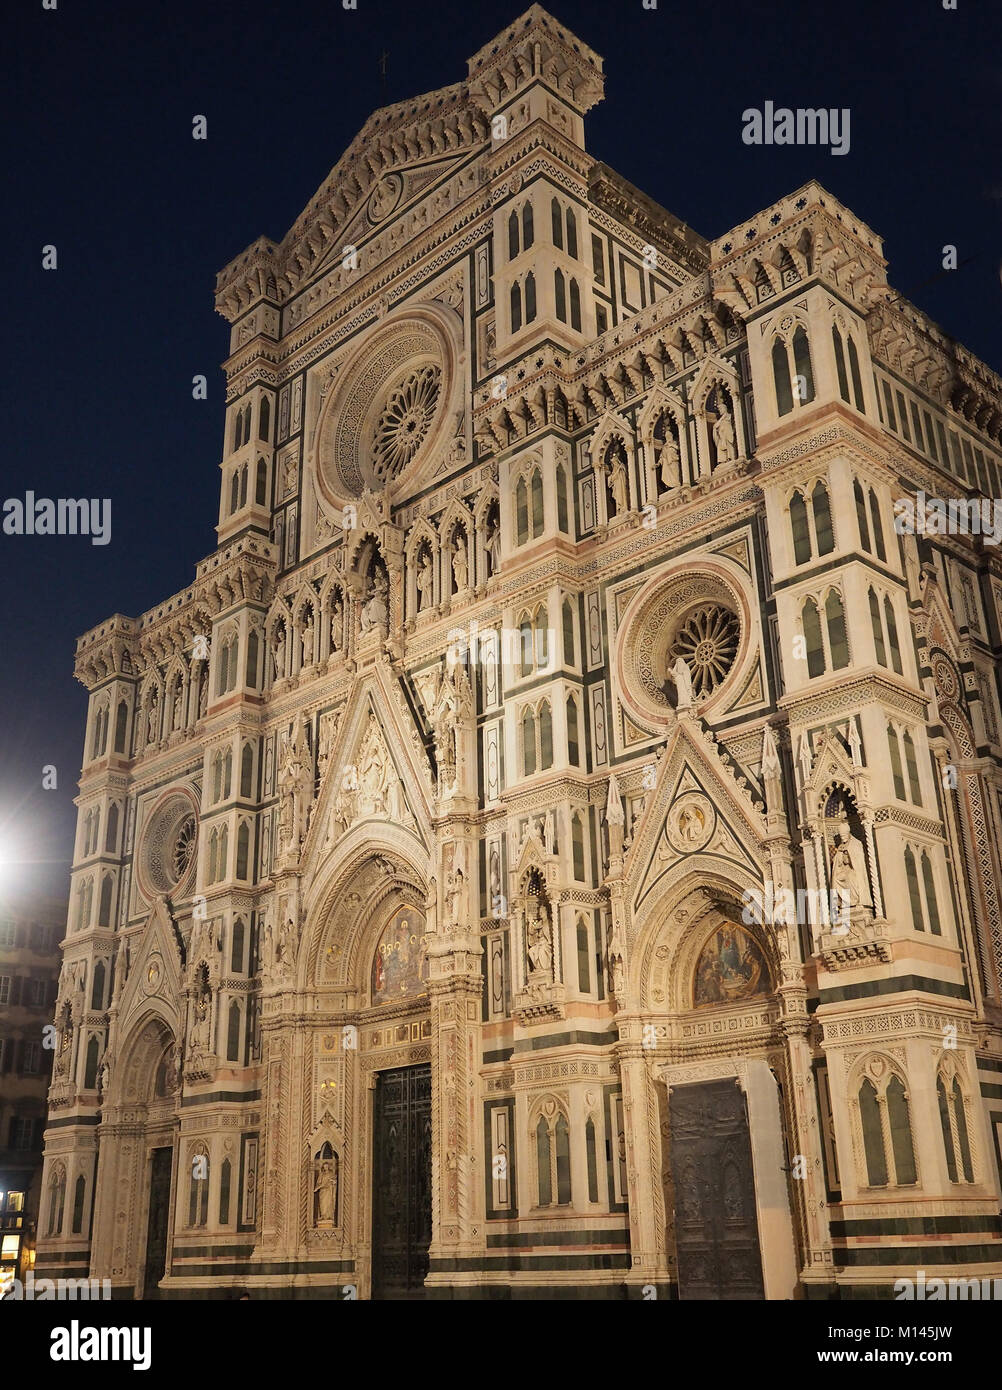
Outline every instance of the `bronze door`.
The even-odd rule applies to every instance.
[[[735,1079],[673,1087],[669,1099],[671,1165],[675,1194],[675,1232],[680,1299],[760,1299],[764,1297],[750,1141],[745,1098]]]
[[[166,1270],[167,1245],[173,1149],[169,1147],[158,1147],[152,1151],[150,1166],[150,1195],[142,1298],[146,1300],[157,1300],[160,1296],[158,1285]]]
[[[405,1299],[423,1296],[431,1234],[431,1071],[430,1064],[379,1073],[375,1095],[373,1189],[373,1299]]]

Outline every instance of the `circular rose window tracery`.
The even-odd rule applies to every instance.
[[[372,470],[379,482],[393,481],[405,469],[427,438],[435,415],[441,389],[442,372],[436,364],[427,364],[410,372],[390,388],[375,426],[373,443]]]
[[[170,793],[154,811],[143,830],[137,858],[141,885],[145,893],[171,894],[192,876],[198,835],[197,816],[190,796],[182,792]]]
[[[709,696],[717,689],[732,668],[739,646],[740,628],[737,616],[721,604],[708,604],[692,610],[679,625],[669,648],[669,664],[682,657],[689,669],[694,695],[698,698]]]
[[[181,881],[185,876],[191,863],[196,844],[196,826],[194,814],[185,817],[175,835],[171,858],[176,881]]]

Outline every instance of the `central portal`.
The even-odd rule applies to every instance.
[[[675,1229],[680,1299],[762,1299],[764,1295],[749,1129],[744,1094],[734,1079],[671,1087],[669,1102],[671,1164],[675,1193]]]
[[[373,1299],[423,1298],[431,1233],[431,1068],[428,1064],[379,1072],[375,1092],[373,1162]]]

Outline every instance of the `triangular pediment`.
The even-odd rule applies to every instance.
[[[332,744],[302,850],[302,862],[315,872],[354,827],[369,822],[390,824],[409,833],[427,850],[433,791],[430,771],[414,720],[399,694],[397,698],[383,669],[379,667],[360,678],[350,697]]]
[[[182,941],[165,897],[157,897],[141,933],[134,933],[129,940],[130,952],[127,975],[117,1002],[120,1025],[128,1026],[128,1020],[151,1002],[159,999],[175,1014],[183,989]],[[124,963],[120,954],[116,972]]]
[[[625,867],[635,911],[640,911],[660,880],[684,859],[697,859],[702,870],[732,876],[736,873],[761,877],[761,847],[767,833],[765,818],[753,802],[750,790],[735,773],[725,755],[696,717],[681,716],[661,756],[655,785],[637,824]]]

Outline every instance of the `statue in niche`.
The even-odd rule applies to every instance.
[[[333,1226],[336,1221],[338,1186],[338,1159],[330,1145],[325,1143],[314,1161],[314,1227]]]
[[[274,937],[272,925],[269,921],[264,927],[262,953],[262,962],[266,969],[270,969],[274,963]]]
[[[486,540],[486,553],[489,565],[489,573],[492,578],[499,573],[500,565],[501,531],[499,518],[494,518],[489,528]]]
[[[527,931],[527,952],[531,985],[543,981],[553,981],[553,957],[552,924],[549,905],[534,892],[530,891],[527,901],[526,921]]]
[[[376,567],[373,572],[367,600],[362,609],[360,625],[362,632],[376,631],[384,638],[388,632],[388,604],[389,586],[387,578],[380,568]]]
[[[208,982],[207,971],[203,970],[200,975],[199,986],[192,1003],[192,1019],[189,1037],[190,1055],[198,1055],[209,1052],[211,1018],[211,989]]]
[[[628,509],[628,482],[626,469],[622,459],[617,452],[608,475],[608,484],[617,516],[624,514]]]
[[[297,716],[292,736],[287,745],[284,759],[279,775],[279,830],[281,844],[286,847],[298,847],[305,830],[307,806],[312,785],[312,779],[307,750],[305,746],[301,716]]]
[[[852,832],[847,820],[835,827],[835,839],[831,853],[831,892],[840,907],[848,907],[850,911],[860,907],[872,910],[873,904],[869,883],[864,846]]]
[[[718,415],[713,427],[713,440],[716,452],[716,460],[718,464],[735,460],[737,456],[736,436],[733,419],[722,392],[718,390]]]
[[[58,1046],[54,1070],[56,1077],[64,1077],[67,1073],[72,1050],[73,1028],[71,1005],[67,1000],[63,1006],[58,1025]]]
[[[286,670],[286,644],[284,630],[280,628],[276,631],[273,651],[274,677],[276,681],[284,678]]]
[[[452,565],[454,582],[457,594],[462,594],[468,587],[468,565],[465,540],[462,532],[457,530],[453,539],[453,546]]]
[[[173,723],[172,727],[176,731],[180,730],[182,726],[182,693],[180,681],[175,686],[175,694],[173,704]]]
[[[672,668],[674,681],[676,689],[676,707],[680,709],[690,708],[693,702],[693,690],[691,674],[685,660],[680,656],[675,661]]]
[[[421,552],[418,561],[417,581],[418,599],[418,611],[423,612],[432,606],[434,589],[434,565],[430,551],[425,547]]]
[[[664,488],[670,490],[680,485],[681,479],[681,465],[679,448],[670,425],[666,429],[665,439],[661,450],[660,461],[661,482]]]
[[[304,624],[302,635],[302,667],[306,668],[312,665],[314,657],[315,634],[312,614]]]
[[[155,698],[153,696],[148,714],[148,742],[153,743],[157,738],[158,707]]]
[[[331,613],[331,653],[340,650],[342,639],[344,612],[343,603],[339,597],[334,597]]]
[[[608,959],[610,970],[612,993],[621,1005],[625,1000],[625,965],[622,934],[618,920],[614,917],[613,929],[608,949]]]
[[[277,967],[280,975],[285,978],[291,977],[294,972],[297,948],[298,944],[295,926],[291,918],[287,918],[285,923],[281,930],[279,941]]]
[[[555,834],[554,818],[552,809],[548,809],[545,814],[543,825],[543,834],[542,836],[544,848],[548,854],[554,854]]]

